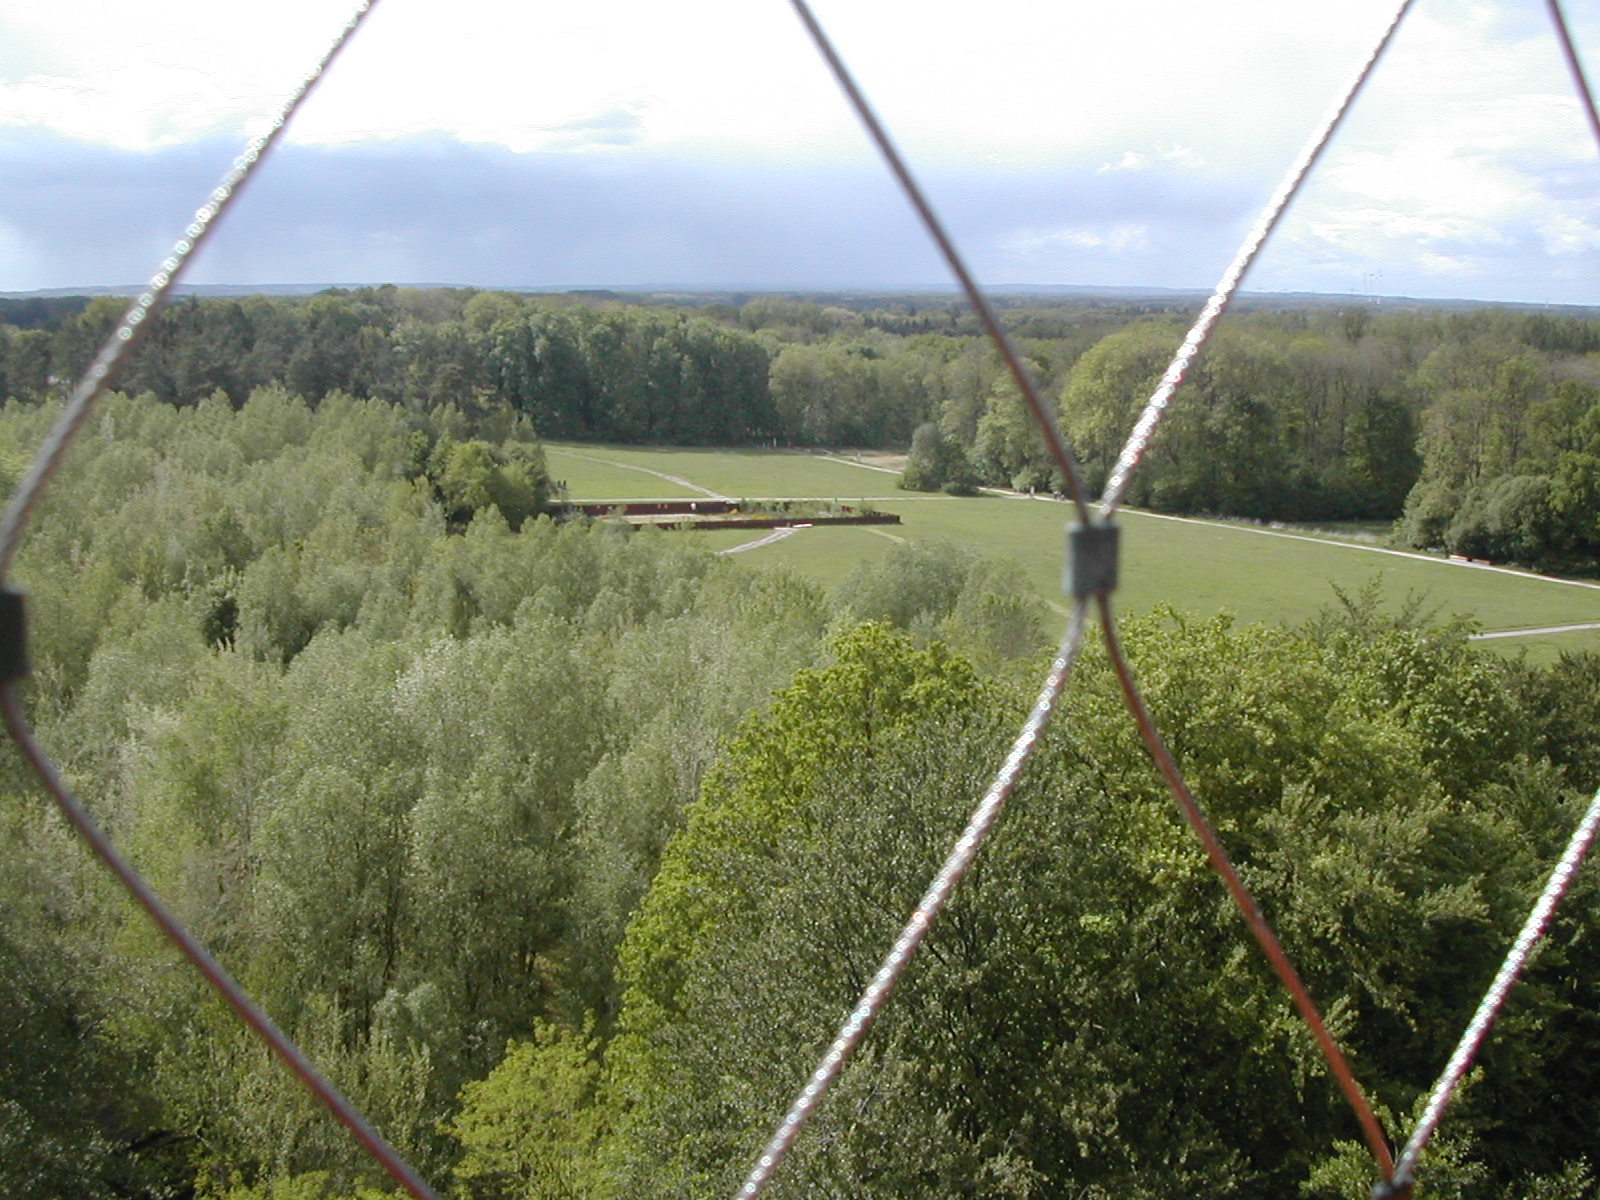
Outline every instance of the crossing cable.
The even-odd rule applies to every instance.
[[[1108,593],[1097,595],[1103,637],[1124,701],[1151,758],[1262,951],[1308,1028],[1357,1121],[1383,1178],[1393,1175],[1393,1155],[1382,1129],[1342,1051],[1298,973],[1203,812],[1147,708],[1119,639]],[[1170,404],[1255,261],[1371,77],[1415,1],[1402,0],[1352,80],[1312,134],[1256,220],[1170,362],[1128,438],[1111,473],[1099,506],[1102,520],[1111,519]]]
[[[748,1174],[737,1196],[753,1200],[765,1191],[794,1142],[867,1033],[1002,812],[1055,709],[1081,647],[1090,590],[1082,591],[1037,699],[1011,749],[955,845],[875,974]],[[868,134],[938,248],[1022,394],[1064,480],[1078,514],[1078,530],[1104,535],[1104,528],[1090,529],[1091,517],[1079,469],[1042,394],[928,199],[806,0],[791,0],[791,5]],[[1114,570],[1099,579],[1114,582]]]
[[[1068,676],[1081,637],[1087,600],[1097,598],[1108,651],[1127,705],[1148,750],[1264,952],[1312,1032],[1359,1123],[1384,1178],[1392,1174],[1392,1156],[1382,1130],[1314,1002],[1206,820],[1149,715],[1118,640],[1109,599],[1115,571],[1115,535],[1108,522],[1163,413],[1254,260],[1367,81],[1414,1],[1402,0],[1350,86],[1313,135],[1246,238],[1147,405],[1109,481],[1098,524],[1089,521],[1074,460],[1056,422],[944,228],[806,0],[790,1],[869,135],[937,245],[1011,371],[1068,485],[1080,518],[1072,544],[1075,557],[1088,540],[1083,534],[1110,535],[1101,545],[1110,558],[1110,580],[1082,589],[1063,644],[1027,724],[967,829],[880,969],[757,1161],[738,1194],[750,1200],[762,1194],[801,1129],[863,1037],[989,829],[1026,762]]]
[[[1212,865],[1224,882],[1251,932],[1313,1036],[1349,1106],[1355,1114],[1369,1148],[1384,1178],[1392,1176],[1394,1165],[1389,1143],[1346,1059],[1295,967],[1200,807],[1146,707],[1119,640],[1108,595],[1098,597],[1102,631],[1114,671],[1126,703],[1148,751]]]
[[[1142,705],[1128,665],[1120,656],[1107,594],[1109,585],[1082,590],[1060,652],[1027,724],[965,833],[869,986],[738,1191],[741,1197],[759,1197],[818,1103],[858,1045],[945,902],[948,888],[960,880],[1026,763],[1075,660],[1088,598],[1098,596],[1104,625],[1126,698],[1154,757],[1189,815],[1261,943],[1321,1045],[1384,1171],[1390,1166],[1388,1144],[1309,995],[1205,822]],[[1022,392],[1078,509],[1078,533],[1093,532],[1073,457],[1052,414],[941,222],[806,0],[789,0],[859,119],[941,252]],[[1298,161],[1226,274],[1163,383],[1159,406],[1164,409],[1249,266],[1378,60],[1412,0],[1404,1],[1358,74],[1357,80]],[[1153,432],[1159,413],[1143,429],[1140,451]],[[1116,504],[1102,506],[1101,532]],[[1136,453],[1121,475],[1123,479],[1139,461]],[[1108,549],[1114,572],[1114,535]]]
[[[435,1192],[278,1027],[171,912],[139,873],[125,860],[68,787],[54,763],[34,737],[15,690],[15,682],[27,674],[22,595],[0,586],[0,714],[11,736],[66,820],[165,936],[234,1013],[253,1031],[331,1114],[347,1128],[371,1158],[415,1200],[440,1200]],[[65,453],[148,328],[149,318],[168,296],[191,259],[284,132],[288,124],[376,6],[377,0],[362,0],[325,53],[284,102],[266,131],[252,140],[230,166],[82,376],[9,503],[0,530],[0,585],[8,574],[32,510],[59,469]]]
[[[736,1195],[751,1200],[764,1192],[794,1141],[866,1035],[905,970],[937,920],[998,819],[1051,716],[1076,659],[1086,621],[1087,601],[1079,600],[1034,707],[969,822],[822,1059],[790,1107]]]
[[[1600,147],[1600,114],[1597,110],[1596,101],[1574,44],[1559,0],[1547,0],[1547,5],[1557,40],[1571,75],[1590,128]]]
[[[949,267],[1023,396],[1051,456],[1064,479],[1082,525],[1091,520],[1077,462],[1060,431],[1055,416],[970,270],[888,133],[806,0],[789,1],[857,116]]]
[[[56,766],[34,737],[11,681],[0,683],[0,708],[7,730],[68,822],[165,936],[248,1028],[252,1030],[330,1113],[344,1124],[362,1147],[392,1179],[417,1200],[440,1200],[436,1193],[279,1028],[176,917],[139,873],[123,858],[66,785]],[[5,594],[14,601],[16,593]]]

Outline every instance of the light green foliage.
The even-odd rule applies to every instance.
[[[1084,470],[1086,486],[1095,491],[1102,489],[1123,443],[1181,339],[1181,330],[1169,323],[1143,321],[1102,339],[1078,361],[1061,399],[1060,416],[1062,430]]]
[[[731,1186],[871,970],[999,758],[1028,696],[989,676],[1037,648],[1038,615],[1014,581],[967,553],[907,544],[834,596],[706,554],[694,540],[531,518],[543,467],[523,415],[648,437],[739,438],[786,431],[768,404],[768,362],[838,374],[842,391],[786,393],[792,416],[834,436],[901,438],[932,417],[964,450],[1009,400],[967,317],[937,306],[867,313],[776,300],[700,318],[572,302],[367,289],[314,301],[176,305],[128,380],[155,394],[111,397],[68,459],[18,561],[33,598],[34,721],[95,813],[237,976],[426,1174],[475,1195],[701,1195]],[[1118,714],[1103,664],[1091,656],[1005,823],[780,1186],[820,1196],[1329,1195],[1356,1188],[1347,1122]],[[1161,618],[1129,636],[1159,716],[1389,1117],[1413,1107],[1594,775],[1594,661],[1504,673],[1472,655],[1459,631],[1381,621],[1363,598],[1300,634]],[[382,1186],[348,1138],[171,957],[36,801],[14,756],[1,760],[0,1027],[19,1032],[0,1055],[0,1190],[20,1195],[352,1200]],[[1295,486],[1394,488],[1410,400],[1393,385],[1435,351],[1449,324],[1398,315],[1342,324],[1258,318],[1223,350],[1176,445],[1249,449],[1261,428],[1326,471]],[[1595,1126],[1593,884],[1585,877],[1452,1119],[1429,1184],[1442,1194],[1577,1197],[1593,1186],[1580,1152]],[[1481,442],[1483,528],[1588,536],[1593,396],[1565,356],[1583,352],[1563,323],[1517,326],[1510,366],[1445,354],[1424,374],[1448,392],[1502,395],[1526,420],[1487,422]],[[1018,311],[1023,348],[1052,388],[1094,337],[1128,317]],[[844,463],[741,454],[735,480],[809,479],[823,495],[874,492],[888,479]],[[1060,544],[1055,505],[922,499],[993,550],[1010,545],[984,505],[1037,512]],[[15,475],[55,414],[51,402],[0,409],[0,474]],[[63,355],[85,353],[117,307],[102,302],[54,336]],[[710,457],[660,449],[600,455],[694,478]],[[1216,558],[1218,541],[1185,527],[1193,555]],[[849,627],[814,668],[829,618]],[[1532,1130],[1504,1117],[1538,1109]]]
[[[869,897],[851,888],[830,911],[817,912],[810,933],[828,940],[832,953],[783,944],[794,928],[773,918],[782,912],[804,923],[816,892],[852,878],[871,857],[911,881],[929,847],[912,859],[870,839],[850,840],[853,868],[795,861],[848,829],[857,834],[880,814],[865,760],[905,737],[922,720],[970,712],[984,695],[967,666],[934,646],[921,650],[882,627],[868,626],[835,639],[831,665],[801,673],[771,713],[748,722],[692,809],[622,945],[624,996],[620,1032],[607,1057],[622,1132],[610,1151],[621,1195],[715,1190],[753,1146],[761,1111],[747,1102],[752,1086],[771,1101],[799,1064],[794,1054],[815,1037],[793,1008],[796,991],[759,983],[764,970],[790,981],[847,978],[862,968],[838,955],[858,940],[853,930]],[[740,999],[704,989],[707,982],[741,969],[754,970]],[[860,787],[860,820],[846,820],[837,785],[841,771]],[[914,830],[879,829],[891,842],[923,840]],[[721,1030],[717,1038],[686,1036],[690,1029]],[[776,1075],[755,1065],[791,1062]],[[717,1079],[737,1089],[734,1095],[717,1095]],[[776,1012],[769,1003],[789,994],[790,1006]],[[878,911],[873,920],[881,936],[887,912]],[[779,944],[763,944],[763,927]]]
[[[21,568],[35,586],[36,717],[90,804],[178,913],[390,1137],[438,1177],[455,1150],[442,1131],[464,1083],[482,1076],[543,1017],[609,1004],[616,939],[724,733],[812,655],[826,617],[815,591],[710,558],[687,540],[531,520],[515,533],[493,504],[453,535],[420,476],[430,433],[399,411],[330,394],[320,410],[266,391],[237,411],[215,399],[188,410],[114,397],[70,467],[89,494],[53,492]],[[57,987],[37,971],[44,1021],[92,1022],[115,995],[106,1030],[54,1051],[65,1065],[83,1061],[48,1104],[28,1099],[7,1129],[39,1145],[27,1170],[52,1171],[76,1154],[84,1195],[146,1171],[180,1189],[186,1173],[214,1191],[329,1171],[327,1190],[342,1197],[370,1177],[357,1149],[216,1005],[140,919],[112,920],[95,910],[80,950],[108,991]],[[150,1100],[124,1117],[79,1091],[137,1064]],[[22,446],[41,431],[37,412],[13,408],[0,419],[3,435]],[[673,769],[647,779],[635,768],[666,747]],[[131,1140],[142,1148],[124,1167],[113,1152]],[[183,1130],[142,1144],[145,1128]]]
[[[449,1128],[465,1151],[452,1172],[469,1200],[577,1200],[591,1194],[584,1177],[601,1133],[602,1116],[595,1103],[600,1077],[597,1042],[587,1031],[580,1033],[542,1022],[535,1024],[531,1040],[512,1044],[502,1062],[483,1080],[468,1084],[462,1094],[462,1109]]]
[[[707,581],[694,613],[625,634],[617,644],[607,706],[616,727],[629,733],[597,762],[578,788],[577,879],[572,914],[578,999],[584,1009],[612,1016],[616,1002],[612,963],[625,926],[654,875],[661,853],[731,730],[745,714],[760,707],[814,656],[825,620],[820,596],[787,576],[727,572]]]
[[[994,382],[986,398],[984,412],[977,426],[972,458],[985,481],[1024,490],[1040,489],[1053,490],[1065,484],[1055,478],[1053,466],[1031,411],[1014,381],[1007,375]]]
[[[921,640],[940,639],[986,665],[1035,654],[1044,645],[1042,606],[1034,599],[1019,572],[950,542],[897,543],[879,562],[859,565],[833,592],[834,609],[851,621],[884,621],[913,633]]]
[[[330,1172],[318,1171],[279,1178],[253,1186],[230,1187],[226,1191],[208,1194],[204,1200],[398,1200],[402,1193],[359,1186],[353,1191],[338,1184]]]

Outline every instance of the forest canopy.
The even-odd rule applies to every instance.
[[[184,406],[221,393],[237,406],[259,387],[276,385],[314,406],[330,394],[387,401],[420,413],[451,405],[473,423],[526,419],[543,438],[695,445],[770,443],[916,450],[908,488],[1061,488],[1018,392],[971,316],[941,296],[819,301],[772,296],[692,304],[684,297],[559,296],[387,287],[329,291],[307,298],[190,299],[165,309],[121,385]],[[1291,521],[1395,521],[1400,544],[1546,569],[1593,574],[1600,563],[1600,318],[1535,311],[1311,306],[1236,312],[1200,361],[1128,498],[1155,511]],[[1044,394],[1058,401],[1060,421],[1093,486],[1102,481],[1126,431],[1182,337],[1189,314],[1182,305],[1017,299],[1009,301],[1005,318]],[[81,303],[0,311],[0,395],[36,402],[80,371],[120,314],[122,301],[105,296]]]
[[[828,592],[779,571],[752,572],[669,534],[550,518],[541,435],[611,436],[911,442],[942,472],[1050,488],[1015,395],[957,313],[864,311],[772,299],[697,311],[380,288],[301,300],[181,304],[77,442],[16,563],[34,614],[30,716],[76,790],[187,922],[426,1175],[461,1200],[727,1196],[925,883],[1026,707],[1050,622],[1022,581],[967,550],[905,543]],[[1365,1197],[1371,1180],[1352,1122],[1117,710],[1108,663],[1092,648],[1001,829],[778,1186],[793,1197]],[[1390,614],[1355,594],[1298,629],[1240,628],[1167,610],[1130,625],[1126,643],[1168,740],[1334,1024],[1391,1133],[1405,1128],[1600,774],[1600,657],[1579,654],[1542,668],[1480,654],[1461,625]],[[0,1193],[91,1200],[374,1200],[384,1185],[356,1148],[223,1012],[70,840],[8,748],[0,765],[0,1104]],[[1582,483],[1596,408],[1589,323],[1515,314],[1342,314],[1249,313],[1222,339],[1139,502],[1224,511],[1283,504],[1384,507],[1426,544],[1531,529],[1524,547],[1579,563],[1585,526],[1561,500]],[[1430,1196],[1593,1198],[1600,1107],[1599,883],[1584,874],[1422,1170]],[[1088,309],[1022,314],[1033,356],[1092,475],[1176,326],[1165,315]],[[13,486],[59,407],[59,378],[115,308],[101,301],[0,337],[11,400],[0,411],[0,482]],[[299,337],[325,339],[295,367]]]

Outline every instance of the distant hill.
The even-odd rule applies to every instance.
[[[571,286],[487,286],[440,283],[411,283],[396,285],[410,289],[466,289],[615,298],[623,300],[687,305],[741,303],[760,295],[809,300],[855,308],[885,303],[955,302],[960,298],[953,289],[928,287],[887,287],[878,289],[686,287],[668,284]],[[1526,311],[1546,311],[1568,316],[1600,316],[1600,306],[1341,293],[1241,291],[1233,306],[1241,309],[1368,306],[1385,309],[1406,308],[1463,311],[1492,307]],[[1158,287],[1011,283],[990,286],[986,291],[1006,305],[1030,301],[1082,301],[1112,304],[1158,304],[1175,307],[1200,304],[1209,293],[1205,290]],[[388,285],[361,283],[320,283],[312,284],[214,284],[178,285],[177,294],[196,297],[307,296],[330,290],[356,290]],[[136,296],[145,288],[141,283],[44,289],[22,292],[0,292],[0,301],[35,301],[101,295]],[[0,318],[6,319],[6,306],[0,306]]]

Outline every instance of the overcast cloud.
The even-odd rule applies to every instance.
[[[848,117],[785,5],[754,0],[689,0],[677,7],[618,0],[576,13],[496,0],[386,0],[188,276],[192,283],[438,282],[485,286],[681,285],[754,288],[944,286],[948,280]],[[1039,5],[1028,0],[834,0],[821,10],[987,283],[1205,287],[1213,283],[1281,172],[1386,20],[1389,0],[1299,6],[1268,0]],[[1257,290],[1310,290],[1600,304],[1600,168],[1539,5],[1529,0],[1420,0],[1393,52],[1248,285]],[[0,290],[134,283],[146,277],[239,147],[343,21],[346,5],[328,0],[281,0],[259,13],[185,0],[136,9],[102,0],[0,7]],[[1600,46],[1600,13],[1571,13],[1582,46]]]

